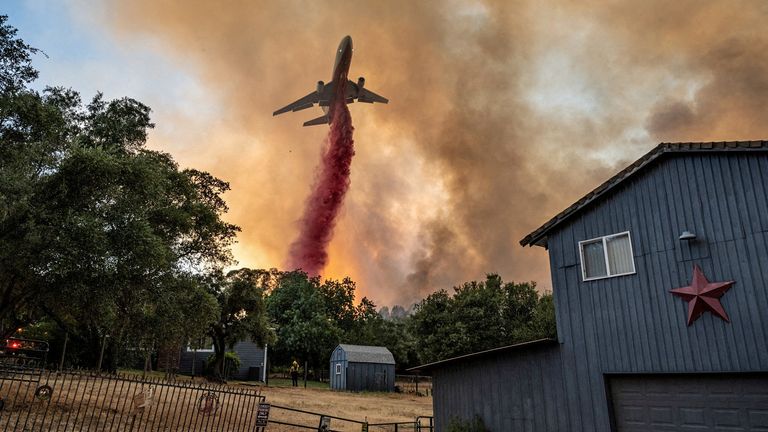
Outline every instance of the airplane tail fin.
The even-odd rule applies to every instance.
[[[315,125],[328,124],[330,123],[328,115],[324,115],[322,116],[312,120],[310,120],[304,123],[303,126],[310,126]]]

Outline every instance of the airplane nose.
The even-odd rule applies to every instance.
[[[353,48],[351,35],[350,37],[348,34],[344,39],[344,44],[350,49],[352,49]]]

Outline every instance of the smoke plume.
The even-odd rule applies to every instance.
[[[330,245],[324,276],[352,276],[362,294],[381,304],[409,304],[430,292],[496,272],[506,280],[536,280],[543,289],[551,288],[546,250],[520,247],[517,241],[661,141],[755,139],[768,137],[768,7],[763,0],[680,0],[550,1],[469,0],[307,1],[232,0],[223,4],[201,0],[114,0],[105,21],[118,38],[143,41],[194,74],[210,96],[206,122],[185,121],[182,113],[155,109],[153,145],[173,153],[180,163],[206,169],[232,183],[229,220],[243,227],[235,253],[242,265],[260,267],[280,266],[289,252],[315,163],[321,155],[322,130],[299,127],[306,118],[299,113],[272,118],[269,113],[313,89],[318,79],[328,79],[339,38],[350,33],[356,48],[349,73],[366,77],[366,87],[390,99],[390,105],[354,104],[356,156],[352,181]]]
[[[300,269],[312,276],[320,274],[328,260],[327,246],[331,240],[336,222],[336,218],[350,184],[350,167],[354,153],[353,129],[351,117],[344,98],[345,83],[341,82],[337,86],[337,92],[332,112],[333,116],[316,182],[306,203],[298,237],[290,246],[287,269]]]

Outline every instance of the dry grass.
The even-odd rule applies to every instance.
[[[401,394],[333,392],[327,389],[303,388],[259,387],[240,385],[199,388],[197,383],[184,383],[181,387],[163,385],[161,381],[142,383],[135,379],[122,380],[95,377],[84,374],[70,374],[60,375],[52,374],[41,377],[41,383],[22,382],[0,376],[0,395],[6,404],[0,416],[0,430],[169,430],[187,431],[194,430],[253,430],[259,391],[273,407],[269,419],[285,422],[317,427],[320,416],[287,410],[279,407],[286,407],[360,421],[373,423],[414,421],[416,417],[432,415],[432,398]],[[219,404],[214,415],[200,414],[200,397],[213,390],[218,396]],[[331,424],[332,430],[349,431],[361,431],[360,424],[334,419]],[[54,388],[51,400],[38,400],[33,395],[38,385],[47,384]],[[141,403],[139,394],[151,387],[152,396],[148,407],[142,410],[135,406]],[[267,431],[296,430],[271,424]]]
[[[432,398],[412,395],[389,393],[359,393],[337,392],[322,389],[300,388],[275,388],[271,387],[261,390],[267,402],[272,404],[327,414],[343,418],[374,423],[401,422],[413,422],[418,416],[432,416]],[[318,418],[314,416],[303,415],[273,408],[269,419],[296,423],[296,420],[301,420],[301,424],[317,424]],[[359,425],[336,420],[332,420],[332,428],[336,430],[350,430],[357,431],[361,429]],[[270,430],[281,430],[270,427]]]

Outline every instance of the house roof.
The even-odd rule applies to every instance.
[[[768,151],[768,141],[736,141],[732,142],[701,142],[679,143],[662,143],[633,163],[612,177],[548,221],[543,225],[523,238],[519,243],[523,246],[539,246],[546,247],[548,234],[557,227],[586,207],[600,200],[621,183],[644,169],[658,159],[666,155],[683,153],[716,152],[735,152]]]
[[[391,364],[395,364],[394,358],[391,352],[386,347],[340,344],[339,346],[345,351],[347,360],[348,362],[369,363]]]
[[[469,360],[483,357],[495,354],[520,350],[527,348],[542,346],[557,345],[557,340],[553,339],[540,339],[532,341],[510,345],[469,354],[455,357],[434,362],[407,369],[409,371],[426,371],[452,363],[465,360]]]

